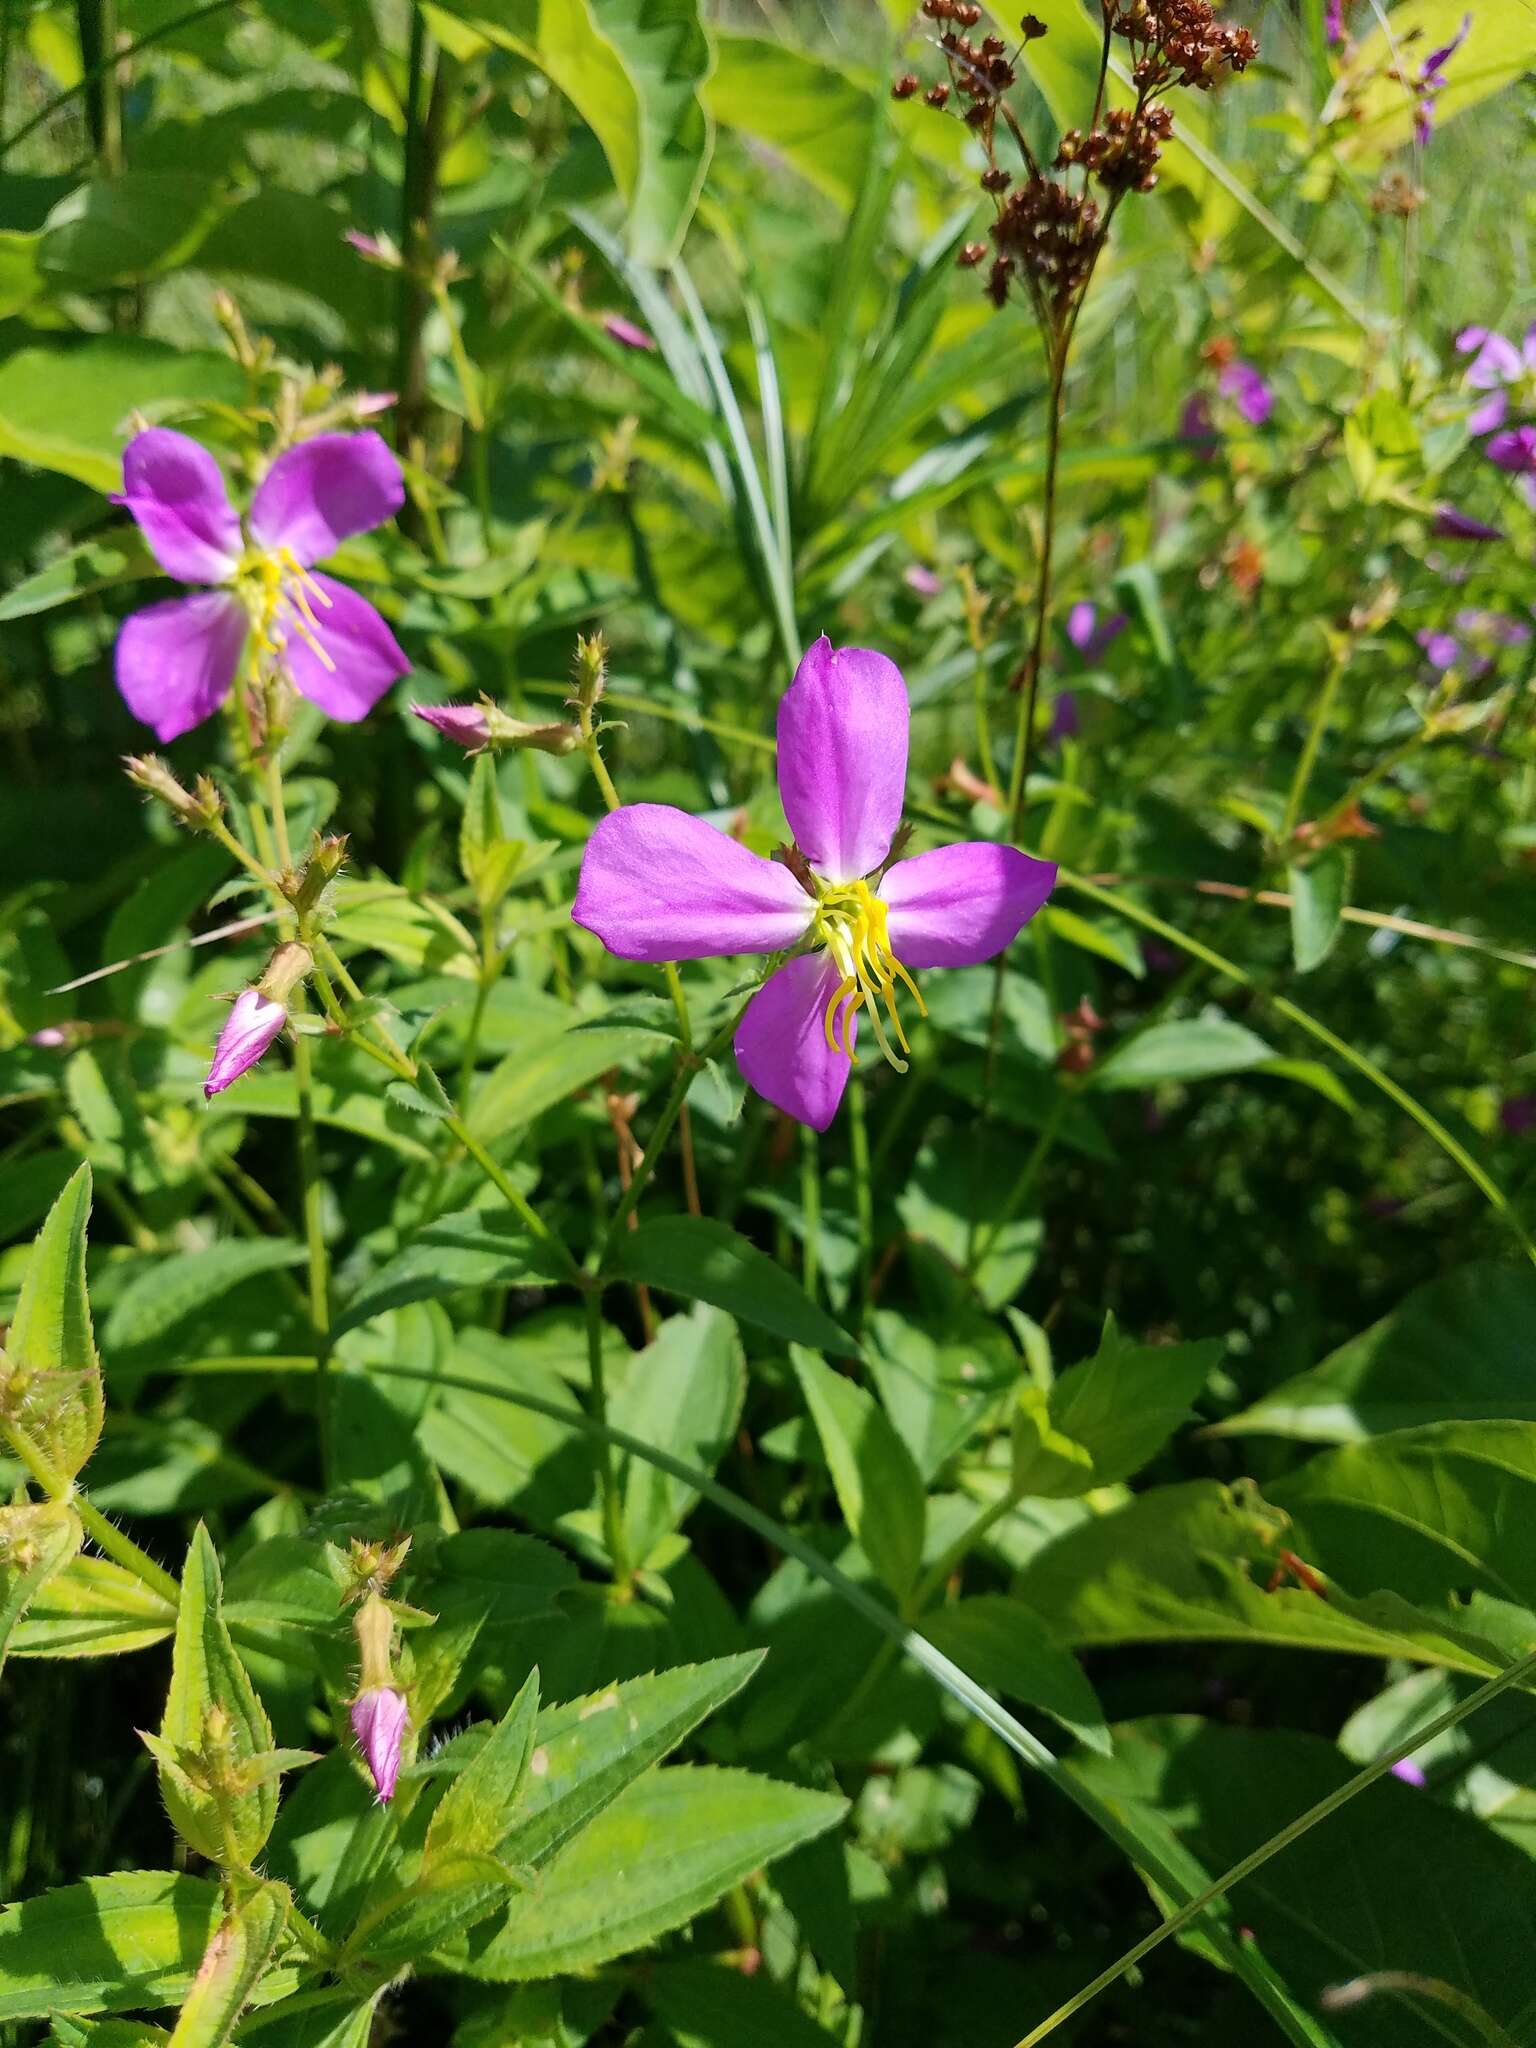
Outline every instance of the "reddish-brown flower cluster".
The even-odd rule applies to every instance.
[[[1250,31],[1218,22],[1211,0],[1115,0],[1109,26],[1137,52],[1131,76],[1140,93],[1157,92],[1172,84],[1209,90],[1223,73],[1239,73],[1258,57],[1257,43]]]
[[[1070,191],[1063,183],[1036,175],[1011,191],[1001,207],[991,233],[999,253],[989,273],[988,292],[999,307],[1005,302],[1013,272],[1019,268],[1035,283],[1047,308],[1056,314],[1068,305],[1090,275],[1102,241],[1103,228],[1097,203],[1084,195]]]
[[[1172,135],[1173,118],[1166,108],[1154,105],[1135,110],[1112,110],[1104,116],[1103,125],[1085,134],[1073,128],[1063,135],[1055,162],[1058,170],[1079,164],[1107,190],[1121,193],[1132,190],[1147,192],[1155,187],[1162,146]]]

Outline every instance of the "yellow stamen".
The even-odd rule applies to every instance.
[[[288,626],[328,671],[334,673],[336,664],[320,639],[320,628],[313,606],[329,610],[333,601],[287,546],[270,551],[250,550],[243,556],[235,572],[234,585],[249,615],[258,655],[280,659],[288,643]]]
[[[812,926],[813,937],[826,947],[841,977],[824,1013],[824,1033],[829,1050],[840,1051],[857,1065],[851,1034],[853,1018],[863,1011],[883,1057],[899,1071],[906,1072],[907,1062],[892,1047],[879,1009],[883,1003],[902,1054],[911,1052],[896,1007],[896,985],[899,980],[916,1000],[921,1016],[927,1011],[911,975],[894,956],[889,939],[887,905],[862,881],[822,887]]]

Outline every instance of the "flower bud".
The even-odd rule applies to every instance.
[[[599,702],[606,688],[608,647],[605,636],[600,630],[588,636],[577,636],[575,666],[575,682],[572,701],[588,712]]]
[[[387,234],[372,235],[350,228],[344,234],[344,239],[364,260],[381,268],[398,271],[404,267],[401,253]]]
[[[602,324],[604,331],[610,338],[624,347],[639,351],[653,352],[658,347],[655,339],[643,328],[621,315],[611,314],[604,317]]]
[[[236,1000],[218,1038],[204,1086],[205,1099],[210,1100],[233,1083],[261,1058],[284,1028],[288,1015],[283,1003],[264,997],[257,988],[247,987]]]
[[[370,1688],[359,1694],[349,1710],[353,1732],[376,1787],[379,1804],[387,1804],[392,1799],[401,1762],[401,1746],[408,1719],[408,1704],[403,1694],[392,1686]]]
[[[165,763],[151,753],[145,756],[124,756],[124,766],[131,782],[163,803],[187,824],[195,825],[201,821],[198,801],[177,779]]]
[[[479,751],[489,744],[489,721],[484,705],[454,704],[428,705],[415,703],[410,706],[412,712],[454,743],[470,751]]]

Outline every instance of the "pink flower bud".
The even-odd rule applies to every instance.
[[[611,314],[604,317],[603,324],[604,331],[611,339],[628,348],[650,352],[656,349],[657,343],[647,331],[621,315]]]
[[[350,409],[357,418],[364,418],[375,416],[392,408],[397,403],[397,393],[392,392],[365,392],[353,395],[350,400]]]
[[[350,1718],[353,1731],[376,1787],[379,1804],[387,1804],[393,1796],[400,1766],[402,1740],[408,1720],[408,1705],[404,1696],[392,1687],[378,1686],[363,1691],[350,1707]]]
[[[205,1099],[210,1099],[229,1086],[260,1059],[283,1029],[288,1016],[284,1005],[261,994],[256,988],[246,988],[236,1000],[219,1036],[204,1087]]]
[[[478,705],[448,703],[439,705],[414,704],[410,707],[414,714],[432,726],[445,737],[468,750],[480,749],[487,745],[490,737],[489,723],[485,709]]]
[[[1417,1789],[1423,1789],[1427,1783],[1426,1773],[1422,1767],[1410,1758],[1400,1760],[1391,1766],[1391,1775]]]
[[[919,563],[911,563],[903,572],[903,580],[910,589],[925,599],[937,596],[943,587],[942,578],[929,566]]]
[[[65,1048],[69,1042],[69,1035],[66,1029],[60,1026],[45,1026],[27,1036],[26,1043],[38,1048],[51,1050]]]

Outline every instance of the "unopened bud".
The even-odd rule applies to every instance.
[[[382,233],[375,235],[349,228],[343,238],[364,260],[380,268],[397,271],[404,267],[401,252],[388,235]]]
[[[124,756],[124,765],[130,781],[167,807],[187,825],[196,828],[203,822],[203,804],[181,784],[169,768],[157,755]]]
[[[378,1803],[387,1805],[393,1797],[400,1767],[402,1743],[409,1717],[408,1703],[403,1694],[391,1686],[370,1688],[359,1694],[350,1707],[351,1726],[376,1788]]]
[[[255,988],[246,988],[236,1000],[219,1035],[204,1086],[205,1099],[209,1100],[229,1087],[263,1056],[284,1028],[288,1017],[283,1003],[267,999]]]
[[[611,314],[604,317],[602,324],[605,333],[613,340],[623,346],[634,350],[651,352],[656,350],[657,344],[653,336],[646,330],[622,315]]]
[[[469,751],[479,751],[489,744],[489,721],[486,707],[482,705],[454,704],[428,705],[416,703],[410,706],[411,711],[445,737]]]
[[[336,877],[346,858],[347,835],[328,835],[323,837],[317,834],[313,840],[309,857],[297,878],[284,877],[285,892],[302,918],[314,911],[324,891]]]
[[[589,713],[600,700],[606,689],[608,644],[600,629],[589,636],[578,636],[575,657],[575,680],[572,701]]]

